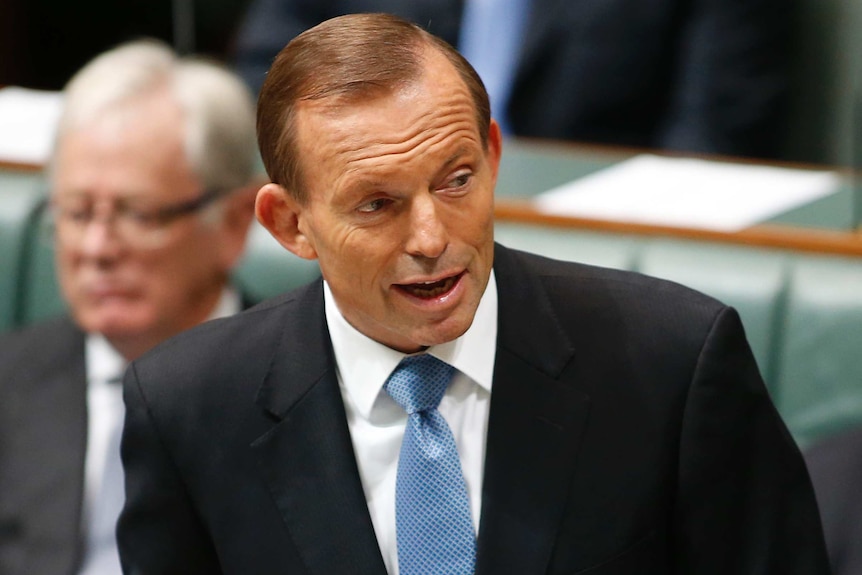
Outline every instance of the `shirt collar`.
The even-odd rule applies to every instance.
[[[98,333],[92,333],[87,335],[85,344],[86,370],[88,382],[92,384],[98,382],[108,382],[122,376],[126,366],[125,358],[112,346],[104,336]]]
[[[324,304],[327,324],[332,342],[340,382],[345,388],[362,416],[367,420],[387,378],[406,354],[392,349],[371,339],[357,330],[346,321],[338,309],[328,284],[324,280]],[[495,275],[492,270],[472,323],[464,334],[452,341],[430,347],[427,352],[451,365],[487,390],[491,391],[496,344],[498,307]]]
[[[209,320],[226,317],[239,313],[242,309],[242,303],[241,298],[237,290],[230,286],[226,286],[222,291],[220,298],[215,307],[207,319]]]

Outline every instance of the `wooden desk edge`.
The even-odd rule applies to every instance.
[[[25,163],[19,162],[15,162],[4,160],[0,160],[0,170],[8,170],[32,172],[37,172],[43,170],[44,166],[40,164]]]
[[[839,231],[771,225],[758,225],[736,232],[726,232],[711,230],[592,219],[543,213],[532,207],[528,201],[498,200],[495,206],[495,218],[500,221],[618,234],[625,234],[674,238],[698,241],[705,241],[845,256],[862,257],[862,231]]]

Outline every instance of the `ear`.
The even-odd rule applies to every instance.
[[[269,183],[260,188],[256,195],[255,210],[258,220],[282,246],[299,257],[306,259],[317,259],[317,254],[308,238],[300,229],[300,222],[304,215],[306,208],[301,204],[283,187],[273,183]]]
[[[501,129],[496,120],[492,119],[489,126],[489,130],[486,156],[492,174],[493,182],[496,183],[502,151],[502,134]]]

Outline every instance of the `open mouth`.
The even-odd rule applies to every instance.
[[[436,298],[450,291],[462,277],[463,273],[457,275],[448,277],[437,281],[398,285],[398,288],[417,298],[426,299],[431,299]]]

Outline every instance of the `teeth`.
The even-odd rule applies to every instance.
[[[403,287],[417,297],[428,298],[432,298],[447,292],[449,291],[454,284],[456,278],[449,278],[439,281],[423,282]]]

